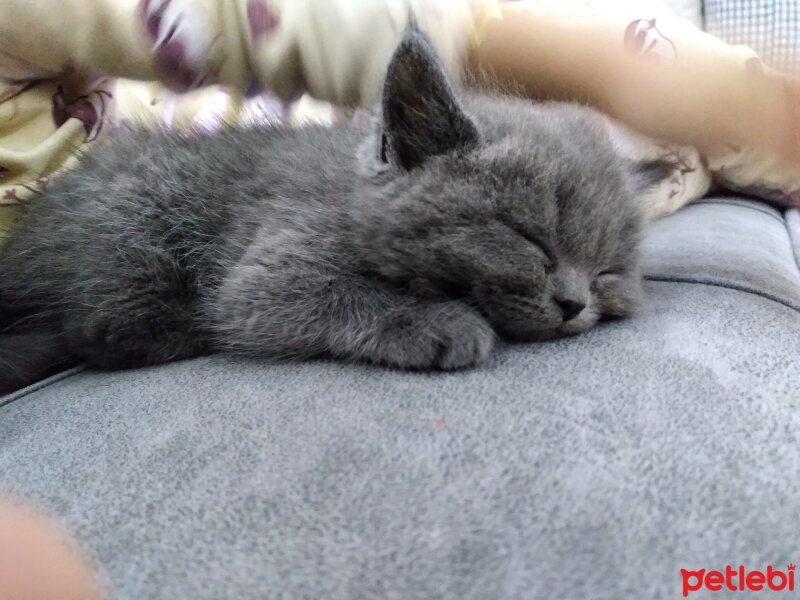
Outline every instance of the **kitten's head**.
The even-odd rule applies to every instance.
[[[412,30],[405,35],[388,68],[381,114],[373,136],[362,146],[360,159],[373,189],[356,219],[373,268],[383,277],[422,296],[460,298],[477,308],[503,338],[522,340],[538,340],[582,332],[592,327],[600,318],[626,316],[634,310],[641,298],[641,280],[637,262],[642,218],[633,198],[636,190],[635,176],[610,146],[602,119],[589,109],[565,104],[540,104],[499,96],[457,95],[426,37]]]

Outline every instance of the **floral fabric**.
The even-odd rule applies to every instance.
[[[0,0],[0,234],[18,214],[18,204],[47,186],[53,175],[77,163],[77,150],[131,122],[153,120],[167,127],[214,128],[224,121],[302,120],[310,101],[296,102],[306,93],[342,106],[371,105],[378,97],[383,70],[411,12],[435,41],[446,64],[456,73],[472,32],[472,3],[468,0],[61,0],[54,12],[52,0]],[[332,109],[315,107],[314,114],[330,120]]]
[[[504,4],[494,0],[59,0],[57,12],[51,0],[0,0],[0,197],[0,232],[11,225],[20,203],[48,185],[51,178],[77,162],[76,151],[134,121],[153,120],[167,127],[216,128],[222,121],[300,119],[295,101],[304,93],[343,106],[370,105],[378,98],[384,67],[411,13],[433,40],[451,71],[460,72],[468,52],[507,34],[515,21],[527,15],[525,36],[538,44],[538,54],[525,57],[525,69],[541,83],[541,97],[591,102],[611,115],[609,133],[622,150],[635,159],[660,158],[672,165],[672,173],[644,201],[651,216],[664,216],[706,193],[713,180],[782,205],[800,203],[800,83],[763,65],[751,49],[728,46],[673,15],[663,3],[649,0],[526,0]]]

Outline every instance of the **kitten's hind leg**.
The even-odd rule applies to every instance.
[[[474,310],[461,302],[430,302],[406,295],[374,281],[358,277],[345,278],[311,264],[306,267],[274,268],[260,263],[237,266],[222,287],[217,303],[215,324],[219,344],[234,352],[253,355],[284,357],[304,357],[324,355],[367,361],[403,369],[457,369],[472,366],[484,360],[492,350],[495,336],[489,324]]]
[[[138,269],[129,264],[101,280],[86,281],[82,290],[77,291],[75,302],[63,315],[62,326],[63,337],[70,351],[92,366],[105,369],[130,368],[161,363],[198,356],[209,352],[208,335],[199,324],[196,293],[188,275],[166,254],[153,254],[137,264]]]

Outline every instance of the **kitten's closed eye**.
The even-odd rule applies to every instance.
[[[592,293],[596,296],[602,316],[611,318],[628,316],[634,312],[640,303],[642,292],[640,275],[636,271],[608,270],[599,274],[592,284]]]
[[[555,270],[556,264],[555,255],[552,251],[548,243],[544,241],[542,237],[519,226],[513,223],[504,222],[503,224],[528,242],[541,254],[545,270],[549,273]]]
[[[620,278],[625,276],[625,272],[623,270],[615,269],[610,269],[599,272],[597,276],[595,281],[606,281],[613,282],[615,278]]]
[[[618,286],[624,278],[625,274],[622,270],[611,269],[609,270],[601,271],[594,279],[591,285],[592,291],[596,293],[605,290],[612,290]]]

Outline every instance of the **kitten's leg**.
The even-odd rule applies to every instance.
[[[207,333],[199,325],[196,294],[188,276],[173,259],[165,253],[154,252],[128,263],[114,271],[106,271],[103,278],[80,282],[81,289],[75,290],[75,300],[63,316],[62,325],[63,337],[71,352],[93,366],[108,369],[129,368],[194,357],[206,353],[209,349]]]
[[[222,287],[214,307],[216,331],[219,345],[237,353],[279,357],[305,357],[321,355],[368,361],[400,368],[417,369],[435,368],[454,369],[472,366],[484,360],[492,350],[495,337],[490,325],[475,311],[459,301],[431,302],[402,294],[371,280],[355,277],[344,278],[311,265],[303,270],[295,266],[281,269],[257,264],[237,266]]]

